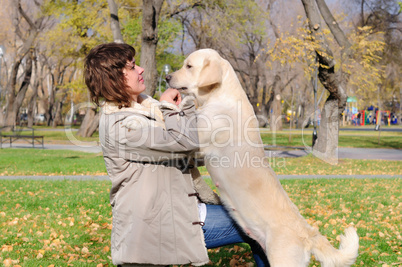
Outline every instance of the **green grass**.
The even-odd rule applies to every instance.
[[[0,175],[81,175],[95,175],[106,174],[106,170],[102,154],[85,153],[77,151],[57,150],[29,149],[8,149],[10,148],[0,150]]]
[[[400,175],[402,172],[402,161],[374,160],[340,159],[337,165],[332,165],[322,161],[310,154],[306,156],[297,158],[269,158],[270,165],[278,175]],[[205,167],[200,167],[199,169],[202,175],[209,175]]]
[[[101,181],[0,180],[0,257],[0,264],[7,266],[19,265],[24,266],[112,266],[110,254],[111,208],[109,204],[109,195],[110,181]],[[339,247],[337,238],[349,224],[354,224],[360,237],[359,256],[354,266],[397,266],[401,264],[402,241],[401,237],[402,205],[402,179],[396,179],[307,179],[305,180],[282,180],[281,182],[292,200],[299,208],[301,213],[311,225],[318,227],[334,246]],[[210,266],[244,266],[254,261],[247,245],[243,244],[208,250],[211,261]],[[310,266],[319,266],[316,262],[312,261]]]
[[[270,158],[269,161],[271,166],[277,174],[282,175],[400,175],[402,172],[402,161],[376,160],[339,159],[337,165],[333,165],[326,163],[311,154],[307,156],[296,158]]]
[[[0,234],[1,245],[0,252],[0,263],[14,265],[38,267],[36,266],[67,266],[71,263],[75,266],[95,266],[100,263],[110,264],[110,245],[111,211],[108,198],[110,182],[92,182],[52,181],[2,180],[0,184],[0,226],[2,230]]]
[[[99,133],[95,132],[92,137],[79,137],[75,134],[78,132],[69,130],[65,131],[60,131],[44,130],[39,129],[35,130],[35,135],[43,135],[45,140],[45,144],[48,143],[68,143],[76,140],[84,142],[98,142],[99,140]],[[71,133],[71,136],[67,134]]]
[[[343,232],[344,228],[351,223],[355,224],[360,240],[360,248],[356,266],[385,266],[382,264],[390,264],[401,262],[402,241],[401,236],[402,224],[402,197],[401,193],[402,187],[402,179],[366,180],[324,180],[309,180],[281,181],[285,189],[299,208],[302,215],[313,225],[319,227],[321,233],[327,236],[330,242],[338,246],[336,237]]]
[[[0,180],[0,265],[11,266],[111,266],[110,249],[111,209],[108,201],[110,181],[62,181]],[[360,239],[360,253],[355,266],[397,266],[402,264],[401,217],[402,212],[401,179],[351,179],[307,180],[281,180],[283,186],[310,224],[317,226],[336,247],[338,244],[337,237],[349,223],[355,223]],[[106,171],[102,155],[71,151],[28,149],[1,149],[0,154],[0,175],[105,175]],[[300,158],[270,159],[271,165],[277,174],[292,174],[333,175],[338,174],[359,175],[402,174],[402,161],[360,160],[342,159],[335,167],[311,156]],[[377,132],[341,132],[340,146],[384,148],[402,148],[402,134],[382,132],[381,145],[377,145]],[[213,266],[245,266],[253,263],[251,252],[246,243],[209,250],[209,255]],[[45,135],[45,143],[65,143],[70,142],[64,131],[49,131],[39,127],[35,133]],[[293,131],[292,136],[292,144],[288,142],[288,132],[280,132],[276,134],[277,145],[302,146],[301,132]],[[272,144],[272,134],[263,133],[263,137],[265,144]],[[98,141],[98,136],[90,138],[78,139],[82,141]],[[304,136],[311,142],[311,132]],[[202,174],[207,174],[205,168],[201,168]],[[310,266],[319,266],[313,261]],[[213,187],[212,181],[206,181]]]
[[[101,153],[97,154],[74,151],[60,150],[24,149],[2,149],[0,152],[0,175],[105,175],[107,174],[103,158]],[[269,158],[270,164],[276,173],[282,175],[398,175],[402,173],[402,161],[368,160],[340,159],[338,165],[330,165],[310,155],[299,158]],[[208,175],[204,166],[199,169],[203,175]]]

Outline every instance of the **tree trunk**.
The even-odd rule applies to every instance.
[[[318,76],[320,81],[330,94],[321,113],[321,120],[318,132],[318,137],[313,149],[313,154],[318,157],[332,164],[337,164],[338,160],[338,149],[339,121],[340,117],[346,105],[347,97],[342,86],[340,84],[338,77],[335,72],[335,64],[331,50],[323,37],[324,36],[321,30],[321,21],[320,16],[315,4],[314,0],[301,0],[303,4],[309,22],[309,26],[314,37],[322,43],[322,47],[316,50],[317,57],[319,64],[319,71]],[[323,0],[316,0],[322,15],[327,24],[339,45],[347,52],[350,45],[347,39],[330,12],[328,8]]]
[[[259,126],[260,127],[267,127],[269,124],[269,116],[268,109],[265,107],[269,104],[267,102],[268,88],[265,76],[263,78],[263,90],[261,104],[259,108],[260,108],[260,112],[257,117],[258,118]]]
[[[306,114],[308,114],[306,106],[308,105],[307,98],[308,98],[308,94],[307,92],[309,89],[307,85],[305,85],[303,90],[299,90],[299,98],[298,104],[297,121],[296,128],[298,128],[299,129],[307,126],[308,127],[305,123],[308,123],[308,121],[306,121]]]
[[[35,107],[36,103],[37,95],[37,90],[32,96],[30,99],[28,106],[28,118],[27,125],[28,127],[32,127],[34,124]]]
[[[52,87],[51,88],[48,98],[48,102],[47,109],[45,114],[46,120],[46,125],[49,126],[50,126],[52,121],[53,121],[53,110],[55,102],[55,90],[53,84],[53,79],[54,81],[53,75],[51,75],[52,79],[52,82],[47,84]]]
[[[89,137],[89,135],[88,135],[90,131],[88,130],[90,129],[93,122],[96,117],[96,112],[95,108],[88,108],[80,128],[77,133],[77,136],[85,137]],[[99,119],[98,120],[99,122]]]
[[[95,133],[99,126],[100,112],[97,112],[94,117],[92,123],[91,122],[90,126],[87,131],[87,137],[90,137]]]
[[[337,164],[338,150],[339,126],[338,100],[330,96],[329,96],[325,103],[323,108],[321,112],[321,117],[320,124],[318,128],[317,139],[315,146],[313,148],[313,154],[318,157],[332,164]]]
[[[66,98],[67,98],[67,92],[65,92],[61,100],[57,102],[56,107],[56,108],[53,121],[52,123],[52,127],[56,128],[58,125],[62,125],[63,123],[62,112],[62,108]]]
[[[281,81],[281,77],[277,74],[274,79],[274,81],[270,95],[270,98],[267,104],[267,107],[270,118],[270,127],[271,131],[276,132],[282,130],[282,125],[281,106],[281,97],[280,93],[281,91],[280,87]]]
[[[111,29],[113,34],[114,42],[119,43],[124,43],[123,38],[120,27],[118,15],[118,9],[116,4],[114,0],[108,0],[108,4],[110,12],[111,22]]]
[[[3,127],[5,125],[4,121],[3,108],[0,108],[0,127]]]
[[[10,81],[7,85],[6,90],[6,102],[5,113],[4,126],[14,126],[16,122],[16,114],[14,114],[14,109],[13,109],[16,96],[15,95],[15,88],[17,81],[18,69],[21,63],[21,60],[15,62],[11,71]]]
[[[294,95],[294,91],[292,86],[291,88],[291,103],[290,108],[291,112],[289,122],[290,126],[289,124],[289,137],[288,142],[289,140],[289,144],[292,143],[292,136],[293,120],[293,107]]]
[[[32,86],[32,90],[33,92],[28,104],[28,127],[32,127],[34,123],[34,119],[36,102],[37,97],[38,93],[39,81],[39,72],[36,59],[34,59],[35,74],[35,78]]]
[[[24,75],[23,80],[16,96],[14,95],[14,91],[10,93],[16,97],[13,100],[12,104],[13,105],[8,107],[8,111],[6,119],[6,124],[9,126],[13,125],[17,120],[19,115],[19,111],[24,99],[29,86],[32,75],[32,64],[33,50],[30,50],[29,54],[26,57],[26,62],[24,68]]]
[[[296,128],[300,129],[301,128],[304,126],[303,123],[305,119],[305,103],[303,102],[302,101],[299,105],[300,113],[298,115],[297,121]]]
[[[142,36],[141,58],[140,63],[145,70],[143,74],[144,80],[146,87],[145,93],[151,96],[154,96],[157,86],[157,77],[158,77],[156,61],[156,51],[158,40],[158,24],[159,16],[164,0],[143,0]]]
[[[364,5],[365,1],[363,0],[361,0],[361,5],[360,18],[361,16],[360,21],[361,19],[360,23],[360,27],[363,27],[365,24],[364,8]]]

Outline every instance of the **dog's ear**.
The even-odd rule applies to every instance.
[[[198,87],[203,87],[210,86],[216,84],[218,84],[222,82],[222,69],[218,61],[216,60],[212,60],[207,58],[204,61],[203,67],[200,73],[198,81]]]

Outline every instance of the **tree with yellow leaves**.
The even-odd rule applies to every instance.
[[[106,18],[110,17],[107,2],[106,0],[98,1],[93,0],[83,1],[63,1],[59,0],[55,1],[46,0],[43,5],[43,11],[51,16],[54,22],[54,26],[49,30],[43,33],[41,41],[42,48],[41,52],[49,79],[48,90],[49,94],[44,94],[47,108],[46,112],[47,124],[55,126],[63,123],[62,112],[62,107],[68,100],[72,101],[76,96],[80,99],[89,99],[82,77],[82,60],[92,47],[103,42],[107,42],[112,40],[112,35],[109,22]]]
[[[384,46],[380,33],[373,35],[370,28],[366,27],[347,37],[339,27],[333,27],[337,23],[321,0],[316,2],[305,0],[303,3],[307,13],[307,22],[303,22],[300,16],[296,34],[280,33],[280,37],[276,39],[274,46],[267,51],[273,62],[278,62],[282,65],[288,65],[292,68],[302,66],[304,70],[304,75],[307,80],[313,80],[316,71],[321,82],[328,92],[329,96],[322,110],[317,142],[314,144],[313,151],[321,158],[335,164],[337,160],[338,134],[338,122],[346,104],[346,89],[350,94],[355,87],[357,94],[361,96],[376,92],[383,76],[383,67],[380,63]],[[320,20],[317,7],[320,7],[321,15],[327,17],[327,24],[332,20],[331,27],[327,28],[319,24]],[[333,51],[336,50],[334,40],[340,46],[340,65],[336,63]]]

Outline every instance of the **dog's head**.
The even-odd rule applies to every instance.
[[[204,102],[208,97],[208,96],[215,88],[219,87],[222,81],[223,67],[223,61],[224,61],[216,51],[211,49],[202,49],[194,52],[188,56],[185,60],[182,68],[166,77],[170,87],[184,91],[182,93],[194,95],[200,102]]]

